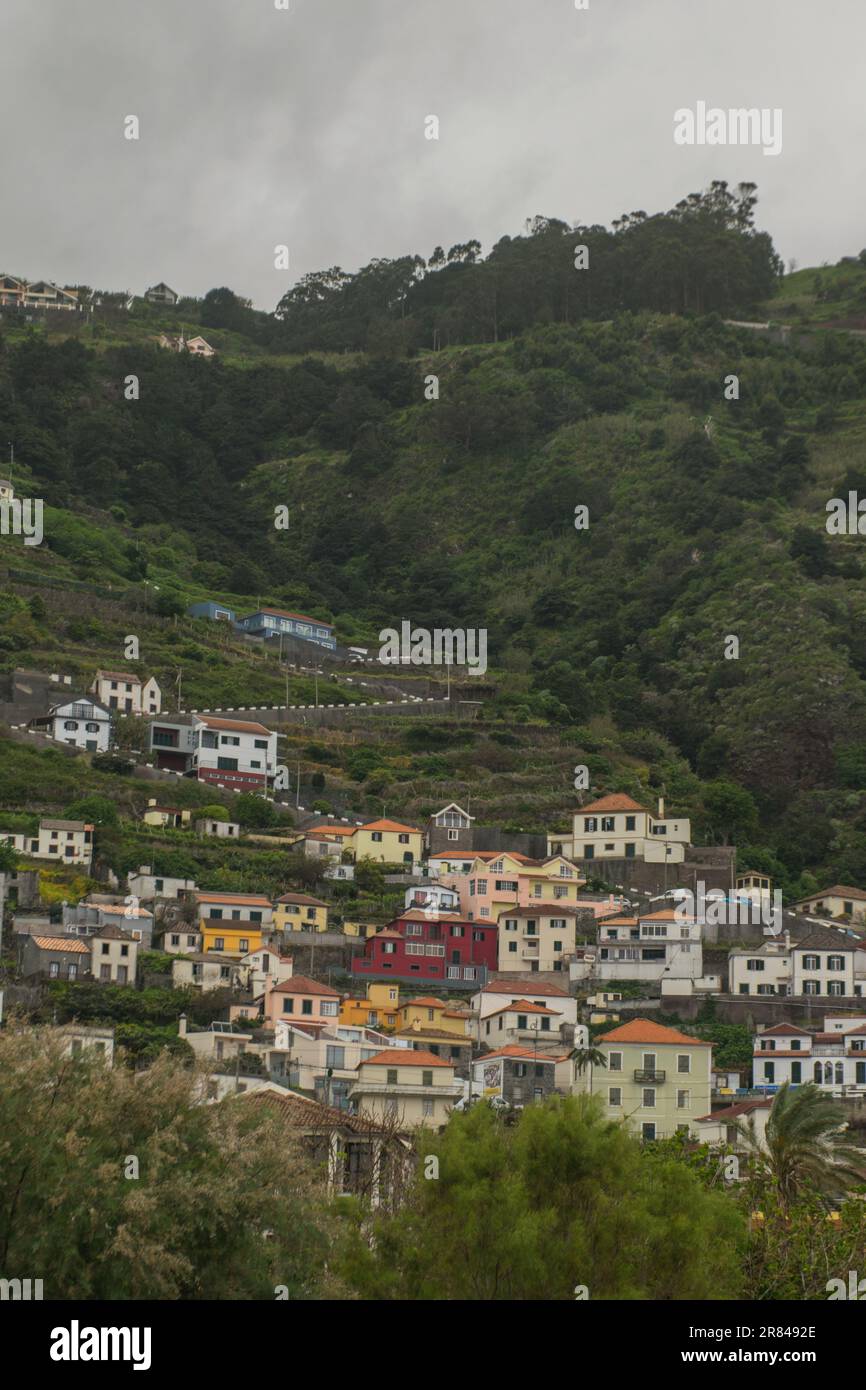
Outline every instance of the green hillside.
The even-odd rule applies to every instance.
[[[479,724],[420,735],[408,718],[325,732],[289,731],[286,758],[299,756],[322,804],[338,813],[419,815],[444,799],[470,794],[480,819],[530,829],[552,827],[574,807],[573,766],[586,762],[595,787],[651,797],[664,790],[671,814],[690,814],[704,843],[732,841],[794,894],[824,879],[866,884],[864,575],[859,536],[827,535],[826,501],[866,487],[866,341],[849,332],[864,307],[866,267],[853,261],[782,277],[769,237],[754,231],[748,197],[730,205],[718,193],[692,212],[633,218],[615,234],[588,228],[606,262],[597,305],[560,295],[560,250],[575,232],[548,220],[479,264],[472,248],[414,282],[408,297],[376,301],[351,277],[269,316],[234,312],[223,294],[210,336],[221,355],[209,362],[157,349],[154,333],[214,316],[214,303],[109,315],[86,330],[0,328],[0,437],[14,441],[16,491],[46,499],[44,545],[0,537],[0,662],[83,675],[120,660],[125,633],[139,635],[145,669],[197,707],[285,702],[285,668],[217,627],[182,616],[189,602],[213,596],[244,610],[262,601],[334,620],[339,640],[377,647],[379,630],[409,620],[424,627],[486,628],[489,666]],[[668,313],[664,276],[638,292],[638,272],[673,241],[697,265],[716,242],[726,272]],[[513,333],[472,315],[498,263],[503,296],[535,277]],[[780,321],[797,329],[786,346],[724,323],[725,317]],[[323,703],[359,699],[348,669],[319,684]],[[290,676],[290,703],[313,700],[311,677]],[[414,341],[425,314],[435,317],[437,352]],[[289,507],[289,530],[273,526],[278,506]],[[124,396],[129,375],[139,379],[139,399]],[[460,341],[477,321],[480,341]]]

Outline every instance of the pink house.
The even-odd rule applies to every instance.
[[[476,854],[468,873],[440,874],[440,883],[459,892],[460,914],[470,922],[489,922],[496,925],[501,913],[510,908],[542,905],[577,907],[584,880],[578,867],[560,854],[543,861],[532,860],[521,854],[509,851],[495,854],[488,852]]]
[[[340,997],[339,992],[308,977],[295,975],[291,978],[274,985],[265,996],[264,1013],[267,1023],[272,1026],[282,1019],[294,1022],[335,1022],[339,1019]]]

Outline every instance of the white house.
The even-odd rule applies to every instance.
[[[114,983],[120,985],[134,984],[136,979],[137,955],[140,943],[127,932],[114,925],[107,925],[95,933],[90,939],[91,963],[91,973],[94,979],[106,983]]]
[[[0,830],[0,840],[8,840],[17,851],[31,857],[78,865],[89,868],[92,860],[94,826],[74,820],[45,819],[40,821],[37,836],[18,834],[5,835]]]
[[[404,899],[406,910],[416,909],[426,912],[432,917],[438,916],[440,912],[459,912],[460,899],[457,890],[438,884],[426,884],[408,888],[405,893]]]
[[[595,859],[626,859],[633,858],[655,863],[681,863],[685,858],[685,851],[692,839],[689,819],[666,817],[663,799],[658,802],[658,815],[654,814],[626,794],[610,794],[583,807],[574,814],[571,834],[549,834],[547,851],[552,855],[563,855],[576,861]]]
[[[47,731],[56,741],[77,747],[90,752],[105,752],[109,749],[111,734],[111,718],[108,709],[95,701],[80,698],[52,705],[47,715],[30,720],[30,728]]]
[[[741,995],[772,995],[846,997],[862,997],[866,980],[866,947],[833,928],[815,927],[805,936],[794,943],[787,932],[780,938],[765,942],[756,949],[737,948],[729,953],[729,993]]]
[[[405,1042],[368,1028],[342,1025],[336,1022],[327,1026],[279,1019],[275,1023],[274,1050],[269,1053],[268,1062],[272,1074],[286,1077],[301,1090],[313,1094],[327,1104],[341,1109],[347,1107],[349,1093],[355,1080],[358,1065],[390,1048],[405,1049]]]
[[[844,1031],[828,1030],[816,1033],[786,1022],[760,1031],[754,1039],[753,1083],[755,1087],[813,1083],[837,1097],[847,1093],[866,1093],[866,1020],[850,1019]]]
[[[289,955],[283,955],[268,946],[263,946],[242,956],[239,962],[241,978],[246,990],[256,998],[266,993],[272,985],[291,979],[293,975],[293,958]]]
[[[624,980],[661,981],[666,979],[699,980],[703,974],[703,957],[700,925],[692,918],[678,917],[676,909],[664,909],[646,916],[602,918],[599,922],[595,974],[602,980]]]
[[[195,880],[177,877],[156,875],[151,872],[151,865],[141,865],[137,874],[128,873],[127,882],[129,892],[143,901],[151,901],[156,899],[169,900],[182,899],[198,890]]]
[[[549,1043],[561,1043],[561,1027],[566,1021],[563,1014],[556,1006],[556,1001],[540,1004],[523,999],[509,1001],[483,1018],[480,1024],[480,1041],[492,1049],[513,1043],[542,1045]],[[585,1046],[588,1036],[588,1031],[585,1025],[575,1025],[575,1035],[574,1046]]]
[[[239,984],[239,965],[235,959],[212,951],[205,953],[187,951],[173,960],[171,970],[173,988],[193,987],[205,992],[212,990],[230,988]]]
[[[565,987],[538,979],[516,977],[512,979],[491,979],[471,999],[470,1006],[474,1012],[480,1016],[481,1022],[508,1003],[523,1000],[555,1010],[560,1014],[562,1022],[577,1024],[577,1000]]]
[[[193,743],[192,766],[199,780],[223,785],[232,790],[266,789],[268,781],[274,775],[277,757],[277,734],[256,722],[227,719],[209,715],[195,715],[193,722]]]
[[[105,706],[110,710],[132,716],[155,715],[161,713],[161,689],[153,676],[143,682],[136,673],[98,670],[89,691]]]
[[[240,836],[240,824],[211,818],[201,818],[194,822],[195,830],[199,835],[214,836],[219,838],[236,839]]]

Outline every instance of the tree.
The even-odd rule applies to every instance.
[[[259,830],[268,829],[280,822],[280,815],[270,801],[253,793],[241,793],[236,796],[233,807],[234,818],[246,829]]]
[[[18,859],[17,854],[13,847],[6,840],[0,840],[0,873],[7,873],[11,874],[16,871]]]
[[[424,1133],[417,1176],[405,1206],[395,1215],[378,1218],[371,1231],[359,1225],[349,1232],[339,1265],[346,1278],[362,1297],[381,1299],[573,1300],[576,1285],[586,1285],[591,1299],[736,1298],[739,1284],[738,1254],[745,1221],[726,1194],[708,1191],[683,1162],[646,1151],[627,1127],[604,1119],[598,1097],[560,1097],[524,1110],[513,1125],[504,1124],[490,1106],[474,1106],[465,1114],[454,1113],[442,1134]],[[438,1181],[424,1180],[428,1157],[438,1158]]]
[[[787,1212],[796,1199],[811,1191],[826,1200],[839,1195],[855,1183],[866,1180],[866,1152],[850,1145],[845,1126],[845,1114],[832,1098],[812,1083],[792,1088],[786,1081],[775,1095],[763,1143],[758,1138],[752,1116],[747,1124],[738,1120],[737,1128],[752,1160],[758,1184],[766,1184],[777,1197],[783,1212]]]
[[[573,1054],[573,1060],[577,1074],[581,1076],[587,1071],[588,1088],[590,1095],[592,1092],[592,1071],[594,1066],[606,1067],[607,1063],[605,1054],[602,1050],[591,1046],[577,1048]]]
[[[145,1072],[109,1066],[92,1055],[72,1056],[55,1029],[11,1026],[0,1037],[0,1261],[5,1277],[44,1277],[46,1297],[58,1299],[273,1299],[276,1285],[287,1285],[291,1298],[312,1298],[321,1290],[328,1245],[324,1212],[313,1172],[279,1118],[266,1105],[240,1098],[215,1105],[200,1104],[204,1074],[163,1056]]]
[[[223,823],[228,822],[230,818],[228,810],[221,804],[209,804],[200,809],[196,818],[216,820]]]
[[[758,820],[755,802],[750,792],[732,782],[720,779],[706,784],[703,797],[705,819],[710,833],[725,846],[747,837],[757,829]]]
[[[97,794],[92,794],[71,803],[66,807],[63,815],[67,818],[86,822],[98,827],[116,827],[119,823],[118,813],[115,804],[106,797]]]

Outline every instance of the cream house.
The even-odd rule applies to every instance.
[[[10,842],[13,848],[30,857],[89,867],[92,859],[94,826],[74,820],[46,819],[40,821],[37,835],[7,834],[0,830],[0,839]]]
[[[161,690],[154,677],[150,677],[144,683],[136,673],[128,671],[123,672],[98,670],[90,690],[104,706],[113,711],[132,716],[157,714],[161,712]]]
[[[565,984],[560,985],[531,977],[527,975],[521,978],[500,978],[489,980],[478,993],[472,996],[470,1004],[473,1013],[482,1022],[489,1016],[499,1010],[502,1006],[522,999],[540,1006],[546,1006],[560,1014],[564,1022],[576,1025],[578,1004],[576,997],[570,994]]]
[[[553,1006],[542,1005],[523,999],[518,999],[507,1003],[487,1016],[481,1024],[480,1040],[489,1047],[496,1048],[513,1043],[532,1044],[559,1043],[561,1039],[561,1028],[565,1020],[562,1013]],[[577,1025],[575,1029],[576,1045],[581,1046],[585,1041],[587,1031],[584,1025]]]
[[[357,1114],[392,1123],[402,1129],[410,1129],[418,1126],[437,1127],[446,1123],[452,1106],[463,1096],[463,1084],[455,1078],[454,1065],[424,1050],[389,1048],[361,1062],[356,1069],[356,1079],[349,1093],[349,1098]]]
[[[697,1120],[707,1115],[711,1108],[712,1044],[640,1017],[621,1025],[596,1039],[596,1046],[605,1056],[605,1065],[587,1069],[585,1074],[595,1093],[602,1095],[608,1117],[625,1121],[645,1140],[667,1138],[678,1132],[695,1134]]]
[[[663,798],[659,800],[657,816],[629,796],[617,793],[605,796],[583,807],[574,814],[571,834],[550,834],[547,840],[550,854],[563,854],[577,861],[595,859],[626,859],[633,858],[655,863],[681,863],[685,858],[685,851],[691,840],[690,821],[684,818],[666,816]]]
[[[91,963],[91,973],[95,980],[122,985],[133,985],[136,978],[138,940],[114,925],[107,925],[90,937]]]
[[[365,858],[384,863],[410,866],[421,862],[423,855],[423,833],[417,828],[386,819],[381,819],[357,827],[345,840],[344,848],[352,852],[356,863]]]
[[[810,897],[799,901],[793,904],[794,910],[802,913],[833,918],[842,917],[861,923],[866,922],[866,893],[861,889],[839,885],[834,885]]]
[[[574,907],[544,906],[508,909],[498,918],[498,968],[500,972],[518,971],[549,972],[563,970],[566,957],[574,952],[576,941],[576,923],[581,914]]]

